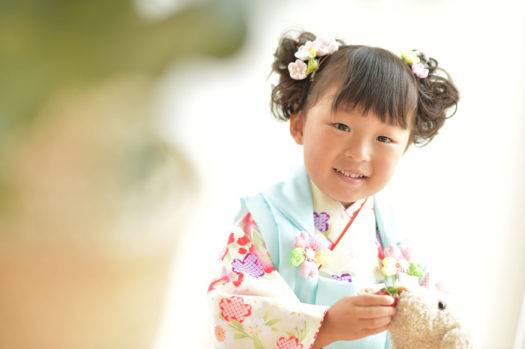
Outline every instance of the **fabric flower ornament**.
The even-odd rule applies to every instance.
[[[429,72],[429,70],[425,68],[423,64],[422,63],[412,64],[412,72],[419,78],[425,78],[428,76]]]
[[[295,80],[302,80],[306,78],[307,74],[306,75],[307,69],[307,64],[302,61],[298,59],[295,62],[289,63],[288,68],[290,75],[291,78]]]
[[[317,48],[318,52],[318,56],[323,56],[332,54],[338,50],[339,48],[339,43],[333,38],[320,37],[314,41],[313,45]]]
[[[318,50],[314,45],[315,44],[311,41],[307,41],[304,45],[300,46],[294,56],[300,60],[305,61],[314,58],[317,56]]]
[[[421,79],[428,77],[429,71],[421,61],[418,55],[418,52],[414,50],[410,50],[412,51],[406,51],[402,53],[402,57],[406,63],[410,65],[412,73]]]
[[[332,251],[330,250],[331,244],[322,234],[316,234],[310,237],[306,232],[302,232],[295,238],[294,245],[294,249],[292,250],[290,262],[294,267],[300,266],[300,273],[303,278],[306,279],[310,277],[315,278],[318,276],[318,270],[320,265],[325,265],[330,263],[332,259]]]
[[[392,257],[385,257],[382,262],[382,266],[381,271],[383,275],[387,277],[396,275],[398,270],[397,265],[398,264],[396,259]]]
[[[412,51],[404,51],[402,54],[402,56],[406,63],[412,65],[416,64],[420,62],[420,59],[417,54],[416,51],[410,50]]]
[[[291,62],[288,66],[288,70],[292,79],[299,80],[303,80],[309,75],[314,73],[318,70],[320,65],[322,62],[319,58],[333,53],[338,50],[339,44],[334,38],[319,38],[315,40],[306,42],[298,48],[294,55],[298,59],[294,62]]]
[[[385,292],[392,295],[396,295],[399,289],[396,285],[396,281],[401,281],[401,283],[408,281],[407,277],[410,276],[420,277],[424,276],[423,268],[421,264],[415,263],[410,261],[411,255],[410,251],[406,245],[402,243],[398,244],[394,244],[389,246],[384,250],[380,248],[378,249],[379,265],[379,269],[385,278],[385,283],[387,287],[381,290],[381,292]]]

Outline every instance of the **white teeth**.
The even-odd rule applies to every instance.
[[[342,170],[336,169],[336,171],[348,177],[353,178],[361,178],[365,177],[363,175],[355,174],[350,173]]]

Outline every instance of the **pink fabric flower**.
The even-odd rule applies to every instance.
[[[398,245],[398,246],[401,252],[401,253],[406,260],[409,261],[411,260],[411,253],[409,248],[406,243],[402,242]]]
[[[309,277],[316,278],[318,277],[318,265],[314,262],[306,260],[301,264],[300,271],[301,276],[305,279]]]
[[[317,48],[318,52],[318,56],[323,56],[332,54],[336,51],[337,51],[339,47],[339,44],[334,38],[320,37],[314,41],[313,45]]]
[[[307,74],[306,75],[307,68],[307,64],[302,61],[299,59],[295,60],[297,61],[291,63],[288,65],[288,69],[290,74],[290,77],[295,80],[302,80],[306,78]]]
[[[309,238],[309,246],[316,252],[329,248],[331,244],[326,238],[326,237],[320,234],[315,234]]]
[[[402,253],[397,244],[392,244],[384,250],[384,256],[387,257],[391,257],[397,259],[402,258]]]
[[[299,235],[295,237],[294,243],[294,247],[297,248],[297,247],[304,248],[308,247],[309,245],[309,237],[307,233],[303,231],[299,233]]]
[[[412,64],[412,72],[419,78],[425,78],[428,76],[429,72],[429,70],[425,68],[423,64],[422,63]]]
[[[326,260],[325,263],[331,259],[325,255],[332,252],[328,249],[331,247],[331,243],[323,234],[317,234],[310,236],[305,232],[303,231],[295,237],[294,244],[294,250],[292,253],[292,258],[291,262],[293,266],[297,266],[301,265],[300,270],[301,275],[305,280],[309,277],[318,278],[318,271],[320,263],[315,261]],[[303,256],[298,262],[296,259],[294,253]],[[323,253],[325,254],[323,258]]]

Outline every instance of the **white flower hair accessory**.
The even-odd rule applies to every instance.
[[[317,71],[324,58],[320,57],[325,57],[332,54],[339,49],[339,43],[333,38],[321,37],[313,41],[307,41],[304,45],[300,46],[295,54],[296,60],[293,62],[289,63],[288,68],[291,78],[295,80],[304,80],[308,75],[312,74],[311,78],[313,78],[315,71]]]

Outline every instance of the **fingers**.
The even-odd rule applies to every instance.
[[[356,306],[355,310],[357,314],[360,319],[370,319],[384,317],[391,317],[395,314],[396,310],[394,307],[388,306]]]
[[[354,304],[358,306],[388,306],[393,304],[394,302],[394,298],[390,296],[370,294],[360,294],[362,295],[354,296],[355,303]]]
[[[361,331],[363,337],[366,337],[383,332],[387,330],[388,330],[389,325],[387,325],[385,326],[372,329],[363,329],[362,332]]]
[[[379,317],[381,318],[368,319],[364,319],[360,320],[360,324],[362,329],[365,330],[373,330],[380,329],[386,327],[387,329],[391,321],[391,317]]]

